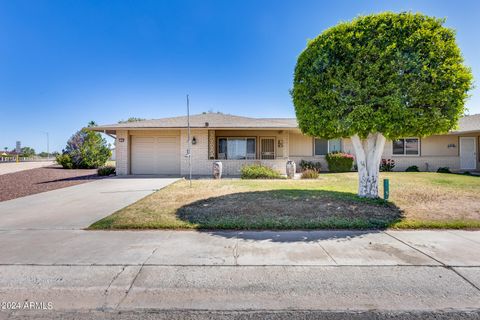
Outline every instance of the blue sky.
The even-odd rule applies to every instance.
[[[60,151],[71,134],[91,120],[101,124],[112,123],[129,117],[156,118],[185,114],[185,94],[190,93],[192,113],[211,110],[256,117],[293,117],[294,111],[289,93],[296,58],[305,47],[307,41],[338,22],[350,20],[358,15],[386,11],[412,11],[447,18],[446,25],[457,30],[457,40],[476,80],[480,77],[480,43],[478,36],[480,28],[480,1],[408,1],[402,0],[376,1],[360,0],[340,1],[254,1],[208,1],[90,1],[0,0],[0,147],[13,148],[17,139],[39,151],[46,150],[45,130],[50,132],[50,149]],[[467,105],[471,114],[480,113],[480,88],[475,88]]]

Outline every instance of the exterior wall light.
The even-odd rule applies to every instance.
[[[197,142],[196,137],[193,137],[192,140],[192,145],[195,145]]]

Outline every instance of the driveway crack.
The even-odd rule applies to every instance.
[[[143,262],[140,266],[139,270],[138,271],[135,275],[127,290],[126,289],[125,294],[115,307],[115,309],[119,309],[118,308],[124,301],[127,297],[133,286],[137,278],[141,272],[143,268],[150,258],[154,255],[157,250],[157,248],[155,248],[150,254]]]
[[[460,273],[453,267],[448,265],[428,254],[400,239],[384,231],[383,232],[383,233],[389,236],[416,251],[439,263],[444,268],[453,272],[478,291],[480,292],[480,287],[478,286]]]
[[[238,250],[238,241],[239,241],[237,237],[235,244],[233,248],[233,252],[234,264],[236,266],[238,266],[238,259],[239,255]]]
[[[318,244],[329,258],[337,265],[338,265],[337,261],[332,257],[334,256],[330,256],[332,255],[319,243]]]
[[[480,244],[480,242],[474,240],[466,237],[460,234],[452,232],[451,230],[447,230],[445,231],[453,235],[461,238],[468,241],[472,242],[476,244]]]
[[[121,269],[112,279],[108,285],[104,292],[104,303],[102,307],[102,311],[103,310],[106,308],[107,304],[108,294],[111,287],[113,283],[123,272],[126,268],[128,266],[124,265]]]

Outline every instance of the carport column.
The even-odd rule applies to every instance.
[[[208,159],[215,159],[216,147],[215,134],[215,130],[208,130]]]
[[[115,149],[116,155],[116,175],[129,175],[129,157],[130,159],[129,151],[129,147],[128,130],[117,130],[116,135]]]
[[[286,159],[290,158],[289,157],[289,132],[288,130],[284,130],[283,137],[283,157]]]

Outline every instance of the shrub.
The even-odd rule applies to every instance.
[[[345,153],[335,152],[326,155],[326,160],[328,164],[329,171],[334,172],[348,172],[352,170],[353,163],[354,159],[353,155]]]
[[[380,171],[385,172],[391,172],[395,166],[395,161],[392,159],[382,159],[380,165]]]
[[[113,166],[103,166],[98,168],[97,172],[99,176],[108,176],[116,173],[116,168]]]
[[[68,169],[72,169],[73,167],[73,163],[71,158],[69,154],[61,154],[56,156],[56,162],[62,166],[64,168]]]
[[[57,163],[61,164],[64,168],[78,168],[82,169],[93,168],[97,168],[104,165],[111,155],[111,152],[105,139],[98,133],[85,128],[75,133],[67,142],[67,147],[63,150],[62,155],[57,156]]]
[[[309,161],[301,160],[299,164],[303,172],[304,171],[309,170],[313,170],[317,172],[320,172],[321,167],[321,163],[319,162]]]
[[[413,166],[409,166],[405,171],[406,172],[418,172],[420,171],[418,167],[419,166],[414,165]]]
[[[241,172],[241,179],[280,179],[285,178],[279,173],[273,169],[269,167],[261,165],[253,164],[255,165],[247,165],[242,167]]]
[[[301,175],[301,179],[317,179],[319,176],[319,172],[315,170],[309,169],[305,170],[304,170]]]
[[[448,168],[450,167],[440,167],[439,169],[438,167],[437,173],[451,173],[450,169]]]

